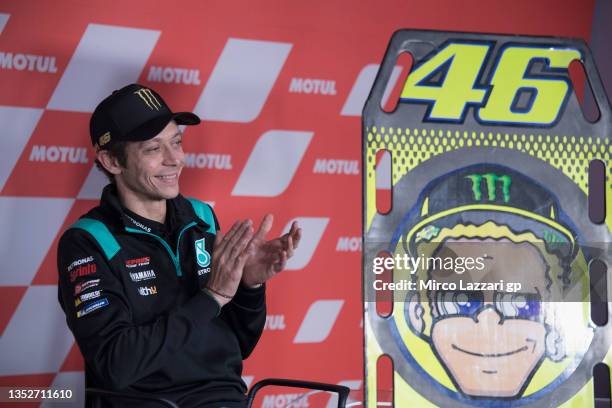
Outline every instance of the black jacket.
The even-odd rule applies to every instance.
[[[210,294],[201,290],[207,280],[216,230],[197,216],[190,202],[181,196],[167,201],[167,220],[165,225],[139,217],[121,206],[114,186],[110,185],[104,189],[100,205],[86,214],[84,218],[102,221],[121,248],[110,259],[96,239],[83,229],[70,228],[62,236],[58,247],[59,300],[85,361],[87,386],[155,394],[175,401],[182,407],[195,407],[218,402],[244,401],[246,388],[241,378],[242,360],[249,356],[261,335],[265,321],[265,288],[251,289],[240,287],[234,299],[222,308]],[[87,406],[131,406],[129,401],[99,401],[88,399]],[[133,406],[146,406],[141,401]]]

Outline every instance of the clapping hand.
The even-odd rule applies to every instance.
[[[267,214],[263,219],[257,231],[253,236],[247,248],[249,255],[246,261],[242,277],[242,284],[248,287],[256,287],[268,280],[284,269],[288,259],[292,257],[298,246],[301,236],[301,229],[298,227],[297,222],[293,222],[289,232],[275,239],[268,241],[264,238],[271,228],[273,223],[273,215]]]

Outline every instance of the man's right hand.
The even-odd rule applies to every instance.
[[[206,287],[210,293],[218,302],[222,306],[229,302],[236,292],[240,283],[245,263],[247,259],[250,250],[249,244],[253,236],[252,220],[246,220],[235,223],[225,236],[219,231],[216,236],[212,257],[211,270]]]

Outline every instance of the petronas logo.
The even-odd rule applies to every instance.
[[[197,262],[200,267],[204,268],[210,266],[211,257],[207,250],[206,252],[205,245],[205,239],[204,238],[195,241],[196,257]]]

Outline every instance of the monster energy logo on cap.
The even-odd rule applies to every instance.
[[[153,109],[158,110],[162,106],[158,99],[155,96],[150,89],[146,88],[142,88],[134,92],[134,94],[138,95],[145,103],[149,108],[153,110]]]

